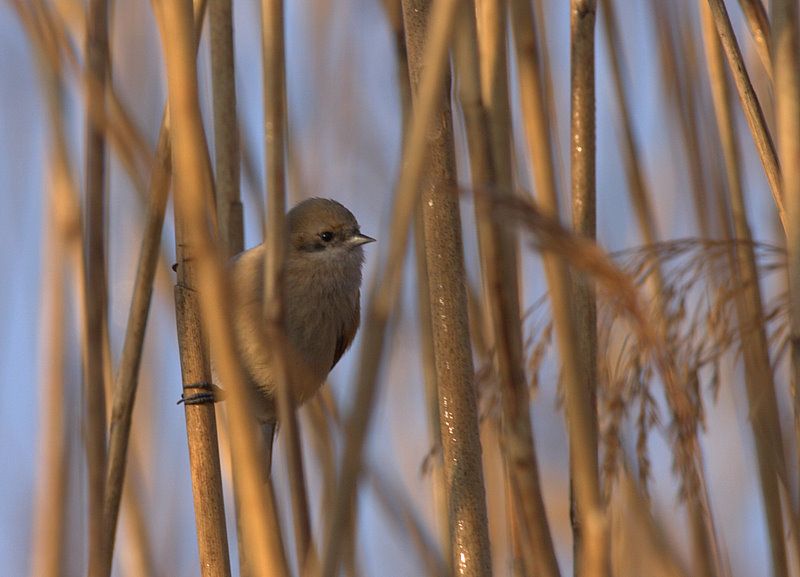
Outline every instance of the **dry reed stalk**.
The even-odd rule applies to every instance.
[[[429,431],[432,446],[440,449],[440,419],[438,401],[438,387],[436,381],[435,361],[433,355],[433,341],[430,312],[428,271],[425,260],[425,242],[421,206],[415,208],[413,228],[418,317],[420,342],[420,349]],[[397,60],[397,77],[400,94],[402,121],[402,138],[404,142],[407,136],[411,114],[411,89],[402,12],[401,0],[384,0],[385,10],[394,34]],[[447,511],[443,465],[440,450],[438,456],[433,459],[429,471],[431,479],[433,504],[437,530],[438,544],[449,563],[450,557],[449,523]]]
[[[792,382],[793,386],[795,433],[798,454],[800,454],[800,161],[800,74],[798,59],[798,11],[796,1],[776,0],[772,4],[772,43],[775,66],[774,85],[776,117],[776,139],[782,171],[782,189],[786,199],[787,219],[788,282],[791,307],[790,325],[791,333]],[[793,508],[799,504],[796,496]]]
[[[436,452],[430,465],[430,469],[438,542],[448,564],[451,558],[450,535],[443,462],[441,452],[440,417],[438,399],[438,389],[433,348],[433,334],[429,298],[429,281],[425,255],[424,226],[421,207],[419,205],[415,211],[414,232],[414,240],[418,317],[420,336],[420,350],[425,388],[425,402],[427,409],[429,432],[431,444]]]
[[[66,487],[68,464],[65,423],[65,304],[67,284],[67,255],[80,250],[80,215],[66,151],[63,128],[61,80],[56,70],[52,69],[45,56],[39,53],[43,92],[46,97],[49,124],[53,131],[48,153],[49,177],[46,225],[42,268],[41,310],[42,339],[40,343],[43,369],[40,379],[40,435],[38,441],[37,485],[35,491],[32,540],[30,561],[31,577],[57,577],[63,573],[66,515]]]
[[[252,426],[254,421],[242,371],[236,359],[228,298],[219,256],[215,251],[208,228],[208,207],[212,197],[210,175],[209,161],[200,116],[193,48],[191,3],[186,2],[156,1],[156,13],[166,55],[175,166],[176,227],[179,237],[179,282],[176,292],[179,319],[188,320],[179,332],[181,350],[186,353],[184,379],[187,384],[208,383],[209,370],[202,345],[204,339],[199,322],[197,292],[199,287],[199,303],[215,352],[216,365],[229,397],[230,423],[234,463],[242,469],[241,484],[236,489],[241,492],[246,541],[253,574],[258,577],[289,574],[270,484],[259,469],[259,450]],[[191,442],[209,439],[192,439],[201,426],[213,435],[211,446],[202,448],[208,453],[190,451],[190,461],[196,473],[201,469],[196,465],[212,465],[206,473],[212,476],[211,483],[195,488],[219,493],[219,472],[212,404],[186,406],[187,428]],[[225,525],[207,514],[202,499],[196,499],[196,514],[201,555],[214,552],[201,567],[209,573],[213,562],[215,574],[227,568],[227,554],[219,558]],[[203,540],[204,531],[210,528],[214,533],[212,542]],[[212,512],[221,511],[221,502]],[[204,551],[210,544],[214,551]]]
[[[780,165],[758,100],[748,74],[723,0],[707,0],[712,11],[714,23],[726,57],[727,63],[735,84],[742,108],[768,181],[784,233],[787,231],[787,219],[781,187]]]
[[[295,534],[295,544],[300,574],[305,575],[308,563],[316,556],[311,539],[311,531],[301,450],[301,440],[296,414],[296,404],[285,359],[287,358],[284,300],[284,273],[288,236],[285,222],[286,202],[286,169],[285,165],[287,121],[285,73],[284,22],[283,0],[263,0],[261,5],[262,15],[262,49],[264,84],[264,102],[267,202],[266,227],[264,237],[266,246],[264,275],[264,313],[266,324],[265,336],[276,351],[275,360],[277,399],[279,419],[286,439],[288,476],[291,488],[291,497]],[[273,439],[265,439],[265,443],[270,444]]]
[[[602,558],[605,550],[603,520],[596,452],[593,448],[594,428],[594,417],[590,393],[582,377],[579,353],[577,328],[574,321],[572,289],[568,271],[562,258],[551,252],[543,256],[548,287],[551,296],[553,316],[562,364],[571,457],[573,461],[573,481],[581,524],[587,537],[583,542],[582,560],[589,561]],[[559,216],[558,197],[554,176],[550,148],[549,123],[543,101],[540,74],[541,67],[536,47],[536,26],[530,5],[524,0],[515,0],[512,4],[512,21],[519,73],[519,85],[524,121],[524,126],[537,193],[544,214],[557,220]],[[596,566],[598,571],[605,572],[604,562]]]
[[[754,43],[756,51],[770,81],[773,81],[772,48],[770,40],[771,35],[770,30],[770,23],[762,0],[739,0],[740,7],[745,17],[746,22]]]
[[[596,0],[571,0],[570,7],[571,49],[571,130],[570,147],[573,226],[577,234],[596,240],[596,161],[594,44],[595,40]],[[577,346],[581,382],[590,401],[589,429],[590,455],[594,456],[591,466],[598,471],[597,376],[597,306],[592,282],[586,276],[578,274],[572,277],[573,299],[572,303],[578,339]],[[602,535],[584,534],[580,504],[573,499],[572,520],[576,575],[608,575],[607,546]],[[575,467],[574,454],[570,453],[572,471]],[[593,553],[593,558],[583,556],[584,551]],[[584,539],[598,541],[595,543],[583,543]]]
[[[86,297],[84,326],[87,347],[84,370],[85,420],[84,424],[88,474],[88,501],[89,577],[102,577],[106,537],[103,522],[103,510],[107,456],[106,449],[106,417],[105,384],[103,368],[103,343],[107,336],[107,281],[105,244],[106,206],[106,192],[105,138],[102,127],[94,124],[88,112],[85,130],[85,211],[84,246],[86,262]],[[109,76],[107,0],[92,0],[87,6],[86,47],[86,110],[105,110],[105,86]]]
[[[209,7],[209,43],[211,55],[211,73],[215,151],[215,181],[216,209],[219,227],[219,239],[224,259],[228,259],[244,250],[244,227],[240,188],[240,137],[237,110],[232,12],[232,0],[212,0]],[[234,492],[234,505],[236,517],[236,530],[240,577],[250,576],[246,555],[242,522],[241,502],[238,493]],[[238,467],[232,466],[231,471],[232,476],[237,476]],[[238,486],[238,481],[233,481],[234,486]]]
[[[145,334],[158,261],[160,254],[161,238],[172,172],[172,158],[168,107],[164,109],[149,186],[149,197],[132,298],[121,356],[115,381],[110,422],[108,456],[104,510],[104,531],[108,540],[104,565],[105,575],[110,575],[120,503],[122,497],[131,424],[138,383]],[[206,4],[205,0],[198,0],[195,4],[194,20],[195,32],[195,51],[198,45]]]
[[[443,84],[428,133],[427,148],[429,156],[423,183],[422,207],[434,350],[438,390],[441,438],[449,516],[452,568],[456,574],[466,576],[491,575],[491,567],[478,419],[468,321],[465,277],[449,90],[450,79],[446,69],[438,81]],[[424,47],[432,30],[429,26],[430,3],[426,1],[404,0],[402,4],[413,102],[419,95],[420,74],[424,64]],[[472,41],[474,72],[472,83],[478,104],[480,92],[473,20]],[[461,11],[469,9],[473,19],[475,7],[461,4]],[[455,34],[457,46],[461,41],[463,34]]]
[[[213,96],[214,133],[216,166],[215,183],[217,215],[220,231],[219,235],[224,257],[228,258],[242,251],[244,247],[244,239],[242,205],[240,197],[240,174],[239,133],[235,84],[232,12],[232,0],[211,0],[209,6],[209,35],[211,55],[211,73]]]
[[[323,577],[332,577],[337,570],[342,544],[342,531],[347,524],[350,504],[356,493],[357,480],[361,469],[362,451],[374,404],[377,377],[384,351],[386,326],[398,296],[409,231],[421,190],[419,186],[428,150],[425,145],[430,124],[439,101],[440,92],[443,88],[441,80],[445,74],[453,20],[457,4],[456,0],[435,0],[429,21],[431,34],[426,45],[424,60],[425,64],[416,97],[414,110],[409,123],[408,135],[403,145],[403,158],[392,210],[393,218],[390,226],[388,256],[377,272],[370,287],[367,312],[362,333],[362,342],[353,408],[346,422],[344,459],[337,487],[336,505],[327,531],[322,570]]]
[[[558,575],[558,568],[543,501],[530,416],[530,402],[523,366],[522,338],[519,314],[520,309],[516,269],[517,257],[514,234],[500,226],[492,210],[491,197],[487,194],[476,194],[475,204],[484,291],[488,304],[491,331],[499,377],[502,419],[500,442],[510,481],[518,490],[519,522],[525,524],[530,540],[526,540],[523,551],[527,556],[527,570],[533,575],[538,557],[549,575]],[[510,158],[510,122],[506,81],[505,51],[499,47],[505,45],[505,20],[498,2],[494,4],[493,22],[483,21],[484,39],[492,45],[485,61],[492,70],[484,72],[478,60],[475,12],[469,7],[462,8],[454,44],[455,61],[459,80],[459,99],[464,113],[473,184],[477,191],[497,186],[497,195],[508,197],[513,194]]]
[[[713,34],[712,11],[707,9],[702,12],[705,43],[719,136],[722,144],[731,209],[734,239],[745,241],[737,244],[732,256],[732,269],[742,287],[735,299],[740,326],[753,328],[741,334],[746,386],[750,415],[750,422],[753,430],[762,496],[764,502],[774,575],[782,577],[788,574],[783,529],[782,511],[778,489],[778,479],[786,480],[786,468],[784,460],[774,379],[769,356],[769,348],[764,323],[762,299],[758,281],[758,274],[739,171],[740,159],[728,85],[723,66],[721,48],[717,36]]]

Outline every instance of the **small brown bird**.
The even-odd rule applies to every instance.
[[[286,330],[289,349],[287,362],[296,402],[301,404],[317,391],[329,373],[352,343],[360,323],[360,291],[364,254],[362,246],[376,240],[361,233],[359,225],[352,213],[340,203],[330,199],[312,198],[298,204],[286,215],[289,243],[284,273]],[[236,344],[248,379],[257,392],[257,415],[262,424],[274,427],[276,412],[274,397],[276,384],[273,375],[273,360],[268,344],[263,343],[264,245],[259,245],[234,257],[231,266]]]

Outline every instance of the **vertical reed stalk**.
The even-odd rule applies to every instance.
[[[216,170],[215,179],[216,203],[220,234],[219,236],[225,259],[242,251],[244,247],[243,214],[240,193],[240,170],[239,135],[235,78],[232,14],[232,0],[211,0],[209,6],[209,29],[211,56],[211,73],[213,97],[213,108]]]
[[[570,143],[573,227],[578,234],[594,240],[596,236],[596,217],[595,164],[596,150],[595,121],[594,34],[596,15],[596,0],[571,0],[571,134]],[[585,275],[577,274],[572,278],[574,295],[573,306],[578,337],[577,348],[580,361],[581,381],[590,400],[589,429],[590,450],[594,458],[591,466],[597,471],[598,465],[597,400],[597,310],[593,284]],[[593,538],[591,534],[584,536],[580,521],[582,517],[578,503],[573,502],[573,539],[576,575],[596,575],[602,571],[607,573],[607,560],[599,558],[591,560],[581,557],[584,537]],[[575,470],[574,456],[571,452],[571,468]],[[604,549],[593,549],[596,553],[605,554]]]
[[[287,122],[286,101],[283,0],[262,0],[262,48],[264,83],[264,104],[267,196],[265,220],[267,224],[264,236],[267,249],[265,253],[264,310],[266,325],[266,335],[271,345],[276,348],[275,363],[279,419],[287,441],[287,468],[291,488],[296,547],[300,575],[305,574],[308,561],[313,552],[299,430],[295,409],[296,405],[285,361],[287,352],[285,343],[284,276],[287,241],[285,220],[286,204],[286,170],[285,163]],[[266,444],[272,439],[265,439]]]
[[[432,323],[429,298],[429,282],[425,253],[424,225],[421,206],[416,206],[413,225],[418,315],[420,335],[420,351],[425,387],[425,403],[427,410],[430,439],[436,455],[431,464],[430,471],[437,541],[450,573],[451,552],[450,533],[443,461],[441,453],[440,417],[438,401],[438,389],[434,355]],[[401,0],[389,0],[387,10],[395,32],[397,54],[398,82],[401,88],[403,140],[407,139],[412,107],[412,99]]]
[[[413,227],[418,316],[420,341],[420,352],[425,390],[425,396],[431,442],[436,449],[437,456],[433,459],[429,471],[431,478],[434,515],[436,522],[438,542],[446,560],[450,561],[449,525],[445,492],[443,465],[441,457],[440,420],[432,332],[429,299],[429,282],[427,268],[425,261],[425,241],[421,207],[417,206],[415,210]],[[403,143],[407,139],[411,114],[411,92],[401,0],[384,0],[384,7],[395,38],[397,76],[400,93]]]
[[[510,158],[510,124],[505,59],[505,18],[499,2],[493,2],[492,11],[482,22],[484,62],[491,69],[484,71],[478,60],[476,23],[473,9],[462,8],[454,49],[459,82],[459,99],[464,112],[472,175],[475,191],[475,205],[484,289],[487,300],[501,389],[501,447],[513,492],[517,521],[525,526],[523,533],[529,537],[522,546],[528,574],[536,574],[537,559],[544,575],[558,576],[559,572],[542,496],[530,414],[530,402],[524,373],[515,238],[513,232],[501,227],[493,211],[491,189],[496,187],[496,196],[509,197],[513,194]]]
[[[196,292],[198,287],[203,315],[215,350],[218,369],[229,396],[230,423],[234,461],[242,470],[241,483],[236,489],[241,492],[247,548],[254,576],[289,575],[270,484],[259,469],[258,448],[252,425],[254,421],[242,371],[236,359],[228,296],[220,263],[208,229],[208,207],[211,200],[210,170],[203,163],[209,163],[200,115],[193,51],[191,4],[187,2],[162,1],[156,3],[157,15],[166,57],[173,136],[173,158],[175,163],[176,229],[179,236],[179,284],[176,291],[179,318],[188,321],[179,331],[182,350],[186,352],[184,381],[194,385],[208,376],[208,363],[205,359]],[[203,570],[217,574],[228,567],[227,543],[218,540],[220,529],[224,539],[224,519],[216,514],[222,509],[215,505],[208,518],[204,500],[197,498],[196,505],[200,551],[209,564],[202,565]],[[216,495],[219,491],[219,472],[212,404],[186,406],[188,432],[191,440],[198,428],[197,420],[213,434],[212,446],[189,456],[196,471],[203,471],[212,478],[207,484]],[[213,533],[208,543],[203,540],[209,528]],[[212,455],[210,462],[201,462],[207,455]],[[198,491],[209,490],[207,486],[199,486]],[[201,469],[210,464],[208,472]]]
[[[149,186],[149,197],[133,292],[123,346],[114,386],[109,433],[109,441],[104,510],[104,530],[107,541],[102,575],[110,575],[112,564],[120,502],[122,497],[131,424],[138,383],[144,340],[157,265],[160,253],[161,237],[172,172],[172,162],[168,107],[164,109]],[[198,46],[205,7],[205,0],[196,0],[195,5],[195,52]]]
[[[215,181],[216,209],[219,226],[219,241],[224,259],[228,259],[244,250],[244,232],[243,211],[240,192],[240,177],[239,128],[237,108],[232,12],[232,0],[211,0],[209,8],[209,41],[211,56],[211,73],[215,151]],[[234,490],[234,503],[240,577],[249,577],[250,573],[248,566],[244,538],[240,495]],[[234,478],[238,475],[239,468],[233,464],[231,473]],[[239,480],[234,480],[234,486],[239,486]]]
[[[713,20],[727,60],[747,122],[766,175],[784,232],[787,231],[787,220],[781,188],[780,167],[773,143],[766,124],[760,104],[754,90],[742,58],[741,53],[723,0],[707,0],[712,12]]]
[[[782,190],[786,200],[787,214],[786,242],[788,254],[788,279],[791,308],[790,316],[792,373],[794,404],[795,434],[798,452],[800,452],[800,161],[800,74],[798,63],[798,10],[796,1],[786,0],[774,0],[772,4],[772,44],[775,63],[774,87],[776,110],[776,139],[782,171]],[[795,496],[795,507],[800,503]]]
[[[425,245],[424,226],[421,205],[415,210],[414,239],[418,317],[420,336],[420,350],[425,388],[425,403],[428,415],[429,434],[435,453],[429,471],[432,482],[434,514],[437,531],[438,543],[449,566],[452,557],[451,553],[450,534],[447,501],[440,432],[441,422],[438,400],[438,388],[434,352],[432,321],[429,297],[429,281],[425,253]]]
[[[468,325],[466,285],[463,257],[449,89],[449,73],[438,80],[443,83],[427,142],[429,156],[423,190],[423,215],[435,362],[436,366],[441,424],[441,436],[449,515],[453,571],[461,576],[483,576],[491,574],[491,567],[476,396]],[[430,5],[426,0],[403,0],[403,8],[412,96],[418,97],[420,73],[424,63],[424,44],[428,41]],[[479,82],[476,74],[474,81],[475,91],[479,96]],[[474,6],[462,6],[462,10],[469,9],[474,19]]]
[[[359,370],[352,410],[347,420],[343,464],[337,486],[337,497],[330,525],[327,531],[322,568],[322,577],[333,577],[338,567],[342,544],[342,533],[347,524],[351,500],[356,496],[357,481],[361,470],[362,451],[375,401],[376,380],[383,356],[387,324],[398,297],[409,232],[421,190],[420,184],[428,149],[425,145],[429,128],[440,101],[440,95],[448,62],[447,58],[457,0],[436,0],[431,10],[430,33],[422,60],[426,63],[421,76],[407,135],[403,145],[403,158],[392,210],[393,218],[390,227],[388,256],[383,267],[378,270],[369,291],[367,314],[362,332],[362,349],[359,360]]]
[[[200,234],[189,219],[187,204],[191,198],[185,189],[193,185],[198,186],[199,202],[207,202],[208,185],[202,182],[203,154],[193,150],[190,142],[198,137],[193,122],[199,121],[199,108],[195,109],[198,88],[194,79],[196,37],[192,23],[191,3],[186,2],[158,3],[154,6],[161,25],[168,70],[172,156],[175,168],[173,177],[176,194],[175,225],[178,281],[175,291],[178,337],[184,388],[211,381],[207,344],[200,315],[200,287],[195,259],[199,254],[197,238]],[[222,493],[214,404],[185,405],[199,555],[201,572],[204,577],[231,577]],[[187,172],[196,177],[190,181]]]
[[[86,191],[84,248],[86,256],[86,326],[87,344],[85,374],[85,406],[89,512],[89,577],[101,577],[106,541],[103,519],[106,459],[106,411],[103,365],[103,343],[107,335],[107,288],[105,247],[106,201],[105,189],[106,175],[105,157],[106,153],[104,129],[87,114],[86,127],[85,183]],[[87,108],[93,110],[105,110],[105,85],[109,73],[107,0],[93,0],[88,4],[86,30],[86,76],[94,81],[87,80]]]
[[[778,480],[786,477],[773,373],[770,364],[768,344],[763,321],[763,308],[756,264],[739,171],[740,158],[730,100],[730,95],[722,61],[722,53],[718,38],[713,32],[714,24],[710,10],[702,10],[704,36],[717,124],[724,157],[735,239],[739,241],[734,250],[733,272],[740,288],[736,300],[736,308],[741,334],[747,396],[750,409],[750,422],[753,430],[762,496],[765,511],[774,576],[781,577],[788,575]]]
[[[576,569],[584,575],[601,575],[606,573],[605,533],[600,493],[597,459],[594,424],[594,414],[590,393],[582,377],[577,329],[573,315],[574,306],[569,273],[563,260],[553,254],[544,254],[544,263],[563,371],[568,429],[573,467],[573,480],[580,521],[584,534],[580,556],[583,566]],[[526,0],[512,0],[512,21],[519,74],[519,84],[525,131],[535,180],[535,185],[543,213],[555,219],[559,218],[558,196],[555,181],[551,151],[549,122],[544,105],[540,75],[541,68],[536,45],[536,25],[530,5]]]

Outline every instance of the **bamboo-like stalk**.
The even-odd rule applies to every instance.
[[[209,7],[209,35],[210,39],[216,171],[215,178],[216,204],[223,255],[229,257],[241,252],[244,247],[243,220],[240,186],[239,133],[235,84],[232,14],[232,0],[211,0]]]
[[[425,243],[421,207],[417,206],[415,210],[413,227],[418,316],[420,341],[420,352],[425,390],[425,396],[431,442],[434,447],[440,447],[440,422],[435,365],[433,354],[433,341],[428,293],[429,280],[425,258]],[[402,121],[402,137],[404,143],[407,138],[411,113],[411,92],[401,0],[384,0],[384,7],[394,34],[397,60],[397,77],[400,94]],[[440,453],[430,465],[433,504],[437,528],[438,543],[444,554],[444,559],[450,560],[449,525],[445,493],[443,464]]]
[[[789,294],[791,309],[790,315],[792,374],[794,405],[795,439],[800,442],[800,243],[800,173],[800,87],[800,73],[798,59],[798,11],[796,2],[789,0],[774,0],[771,6],[772,14],[772,42],[775,65],[774,87],[776,111],[776,139],[782,171],[782,190],[786,200],[787,216],[786,236]],[[796,496],[795,508],[799,503]],[[800,443],[796,450],[800,453]]]
[[[430,313],[428,272],[425,260],[425,250],[424,227],[421,207],[417,206],[415,210],[413,229],[418,315],[420,342],[420,350],[430,437],[433,446],[437,448],[438,456],[433,459],[429,472],[431,478],[432,496],[436,522],[438,544],[448,564],[451,558],[444,472],[441,456],[440,419],[438,400],[438,386],[436,380],[435,360],[433,354],[433,339]],[[395,36],[398,84],[400,89],[403,133],[403,142],[407,138],[412,107],[412,99],[401,0],[385,0],[384,5]]]
[[[597,453],[592,448],[594,418],[590,394],[581,373],[577,331],[572,314],[573,306],[569,275],[564,262],[554,254],[545,254],[544,262],[559,350],[562,362],[570,449],[573,460],[573,481],[581,524],[584,530],[583,550],[580,556],[584,566],[577,570],[586,575],[599,575],[606,573],[603,512],[601,508]],[[559,219],[558,198],[549,143],[549,123],[543,101],[540,77],[540,64],[536,46],[535,23],[530,5],[526,0],[513,0],[511,13],[519,76],[519,85],[525,130],[537,193],[544,214]]]
[[[389,251],[383,267],[378,270],[370,287],[367,312],[362,333],[362,348],[359,359],[359,368],[352,413],[347,418],[343,464],[337,486],[337,498],[326,537],[322,567],[323,577],[333,577],[338,567],[342,544],[342,533],[347,524],[351,500],[355,496],[358,477],[361,469],[362,451],[375,400],[376,380],[384,352],[386,326],[398,297],[409,232],[416,204],[421,193],[419,185],[427,153],[426,140],[431,120],[438,104],[444,76],[448,62],[447,58],[454,16],[457,5],[456,0],[435,0],[430,19],[430,36],[426,45],[423,69],[407,136],[403,146],[403,162],[396,188],[389,236]]]
[[[429,156],[424,183],[422,210],[425,236],[429,291],[440,414],[441,437],[449,516],[452,568],[458,575],[469,576],[491,575],[491,567],[478,419],[468,321],[466,289],[457,185],[449,89],[450,77],[446,73],[438,81],[444,84],[432,120],[427,143]],[[418,95],[421,70],[424,64],[424,44],[428,41],[430,5],[427,1],[402,0],[404,23],[413,101]],[[477,102],[480,107],[479,77],[475,74],[472,81]],[[469,9],[474,19],[474,6],[461,4],[461,11]],[[472,44],[475,51],[474,20],[472,20]],[[477,64],[477,55],[473,53],[473,64]]]
[[[138,383],[144,340],[157,265],[160,253],[161,238],[172,171],[172,162],[168,107],[164,109],[149,186],[150,192],[132,299],[121,356],[115,381],[110,422],[108,455],[104,509],[104,531],[107,539],[104,562],[103,575],[110,575],[112,563],[120,501],[122,497],[131,424]],[[205,0],[198,0],[195,4],[195,37],[199,40],[205,9]]]
[[[425,248],[424,227],[421,206],[415,211],[414,240],[418,317],[420,336],[420,350],[425,388],[425,402],[427,409],[430,438],[436,454],[432,460],[429,472],[431,479],[438,541],[448,565],[451,559],[450,548],[450,534],[443,463],[441,452],[440,417],[438,399],[438,389],[433,351],[433,335],[430,312],[429,293],[429,281],[427,267],[425,260]]]
[[[734,252],[733,272],[741,288],[736,298],[736,308],[742,335],[746,388],[756,449],[756,456],[769,536],[773,574],[777,577],[788,575],[778,478],[786,479],[774,379],[769,357],[769,349],[763,322],[763,307],[754,252],[741,183],[739,153],[728,86],[723,66],[721,48],[717,37],[713,32],[714,23],[709,9],[704,9],[701,14],[703,18],[703,29],[718,131],[723,151],[731,209],[733,230],[727,233],[742,242],[737,243]]]
[[[103,518],[106,460],[106,408],[103,363],[103,343],[107,333],[107,280],[105,247],[106,203],[105,185],[106,181],[106,156],[105,137],[101,126],[96,126],[87,113],[85,152],[85,186],[86,192],[84,249],[86,253],[86,314],[85,325],[87,350],[85,354],[86,364],[84,368],[86,445],[88,474],[88,497],[89,577],[101,577],[106,541]],[[86,77],[95,79],[93,83],[87,80],[87,108],[93,110],[105,110],[105,86],[109,73],[107,1],[93,0],[88,4],[86,30]]]
[[[714,23],[734,81],[743,111],[766,175],[784,232],[787,232],[787,220],[781,184],[780,167],[773,143],[764,118],[762,110],[743,61],[739,47],[723,0],[707,0],[712,12]]]
[[[191,3],[163,1],[156,2],[156,12],[166,55],[175,166],[176,212],[176,229],[179,235],[179,283],[176,293],[179,317],[188,316],[186,325],[178,332],[183,350],[192,345],[188,352],[184,379],[186,383],[208,382],[208,362],[203,357],[196,288],[200,288],[200,304],[215,351],[218,369],[229,396],[230,424],[234,462],[242,469],[241,482],[236,489],[241,492],[248,557],[255,577],[289,574],[270,484],[259,469],[258,449],[252,425],[254,421],[242,371],[236,360],[228,297],[221,268],[207,228],[210,193],[210,170],[202,167],[208,160],[200,115],[193,50]],[[214,548],[213,553],[220,554],[219,541],[204,542],[203,536],[208,521],[217,517],[206,517],[205,502],[198,498],[195,503],[201,554],[209,562],[201,565],[204,572],[220,573],[228,566],[226,549],[223,560],[206,550],[210,544]],[[201,426],[215,436],[212,404],[186,406],[187,430],[191,441]],[[219,492],[218,452],[214,441],[208,453],[190,451],[190,461],[197,472],[201,465],[210,464],[211,483],[198,486],[196,490]],[[215,540],[225,524],[212,521]],[[204,463],[207,454],[217,463]]]
[[[739,0],[739,4],[743,13],[754,43],[756,51],[763,65],[769,79],[773,79],[772,53],[770,25],[766,10],[761,0]]]
[[[209,42],[211,57],[211,72],[215,150],[215,180],[216,208],[219,227],[219,241],[222,248],[223,258],[227,259],[244,250],[244,227],[240,188],[240,138],[237,108],[232,12],[232,0],[211,0],[209,8]],[[239,570],[241,577],[248,577],[250,573],[248,566],[244,539],[240,495],[234,491],[234,505],[236,517]],[[234,477],[238,474],[238,468],[234,465],[231,472]],[[234,486],[240,485],[235,479]]]
[[[483,20],[484,40],[492,45],[483,47],[489,53],[483,62],[491,67],[491,71],[484,72],[478,61],[476,23],[473,9],[462,8],[454,47],[455,59],[459,80],[459,99],[464,112],[472,175],[475,191],[475,205],[484,289],[487,300],[501,389],[502,424],[500,441],[510,482],[518,491],[519,522],[526,524],[524,534],[531,536],[523,546],[528,574],[558,576],[559,572],[542,496],[530,414],[530,402],[524,373],[515,239],[509,228],[502,229],[492,210],[492,198],[487,189],[497,184],[497,195],[507,197],[513,194],[510,158],[510,123],[505,61],[505,20],[500,2],[494,2],[494,15]]]
[[[69,190],[72,184],[63,131],[61,80],[43,55],[39,54],[43,88],[47,98],[48,120],[53,132],[48,154],[50,179],[47,203],[47,224],[44,228],[44,255],[42,263],[41,330],[42,371],[40,383],[40,429],[37,470],[38,483],[35,490],[30,577],[56,577],[61,575],[64,560],[66,515],[66,486],[68,463],[67,437],[65,427],[65,305],[67,282],[67,251],[80,251],[79,242],[80,216],[74,191]]]
[[[573,227],[578,234],[594,240],[596,236],[596,222],[595,159],[596,155],[595,114],[594,34],[596,15],[596,0],[571,0],[570,7],[571,49],[571,126],[570,149]],[[598,468],[597,380],[597,307],[593,284],[585,275],[576,274],[572,277],[574,296],[573,304],[578,340],[577,349],[580,362],[580,378],[590,400],[589,447],[594,458],[591,464],[594,469]],[[606,547],[589,543],[583,544],[583,539],[597,537],[583,534],[581,504],[573,500],[572,522],[575,575],[591,575],[608,574]],[[592,559],[582,557],[584,550],[600,556]],[[576,468],[575,455],[570,453],[572,471]]]
[[[264,102],[267,200],[266,228],[264,235],[266,245],[264,275],[264,310],[267,337],[277,353],[274,357],[279,419],[286,438],[288,476],[290,481],[295,534],[295,542],[300,574],[306,574],[307,562],[314,557],[302,458],[300,434],[296,416],[296,405],[286,364],[284,292],[284,271],[288,241],[285,221],[286,203],[286,169],[285,165],[287,120],[286,103],[283,0],[262,0],[262,52],[264,72]],[[272,439],[265,439],[266,444]]]

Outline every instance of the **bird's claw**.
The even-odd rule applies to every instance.
[[[196,389],[200,389],[204,392],[188,393],[184,392],[177,404],[192,405],[197,405],[217,402],[224,399],[224,393],[222,389],[212,383],[201,382],[197,383],[183,384],[183,391]]]

